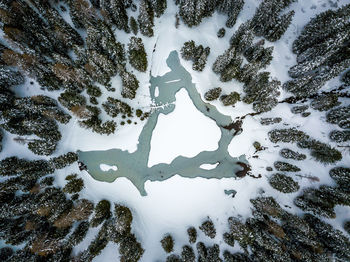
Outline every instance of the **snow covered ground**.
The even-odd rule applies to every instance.
[[[218,142],[221,136],[221,132],[214,120],[210,119],[197,110],[185,89],[181,89],[176,95],[175,110],[168,115],[160,114],[158,120],[157,124],[153,132],[151,143],[151,147],[148,165],[150,167],[159,163],[165,163],[169,164],[178,156],[193,157],[203,151],[215,151],[218,147]]]

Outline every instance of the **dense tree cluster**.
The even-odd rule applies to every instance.
[[[147,70],[147,63],[148,65],[147,59],[147,55],[145,51],[143,43],[141,38],[131,37],[128,45],[128,49],[129,61],[132,66],[139,71],[144,72]]]
[[[116,124],[112,122],[102,123],[99,116],[99,111],[88,105],[84,92],[90,97],[89,102],[94,105],[99,104],[97,97],[101,97],[101,90],[94,82],[104,85],[109,90],[114,91],[110,86],[110,79],[118,74],[122,80],[122,97],[133,99],[139,86],[139,82],[133,74],[127,71],[124,46],[118,42],[112,30],[112,26],[125,31],[130,32],[127,8],[137,8],[132,2],[115,0],[101,2],[97,1],[79,0],[79,1],[66,0],[73,26],[66,22],[58,10],[58,4],[54,1],[37,0],[29,2],[21,0],[19,1],[8,1],[2,4],[0,18],[5,36],[11,45],[0,44],[1,63],[0,74],[1,81],[4,85],[1,89],[2,96],[9,96],[12,92],[4,90],[9,86],[23,84],[24,79],[19,72],[7,68],[7,66],[16,67],[25,74],[37,80],[40,85],[48,90],[63,90],[58,99],[61,104],[82,120],[82,126],[89,128],[96,132],[107,134],[114,132]],[[50,154],[55,148],[55,141],[49,141],[35,140],[27,144],[35,153],[44,154]],[[53,109],[47,110],[48,118],[54,118],[62,123],[68,122],[70,115],[65,115],[57,109],[53,110],[54,102],[45,101]],[[147,1],[158,16],[162,14],[166,7],[166,1]],[[83,38],[76,29],[83,29],[86,33]],[[46,126],[50,126],[55,129],[55,123],[47,123]],[[50,120],[37,119],[41,124]],[[60,140],[58,136],[52,135],[52,139]],[[44,99],[41,95],[37,100]],[[136,56],[132,55],[132,62]],[[7,103],[12,103],[9,99]]]
[[[197,26],[202,22],[203,18],[210,17],[214,11],[218,11],[220,13],[226,14],[228,17],[226,22],[226,26],[230,28],[233,27],[236,22],[238,16],[244,5],[244,0],[226,0],[222,1],[212,0],[180,0],[175,2],[179,4],[179,14],[182,19],[186,25],[190,27]]]
[[[231,92],[230,94],[226,95],[222,95],[221,94],[220,99],[224,106],[228,106],[230,105],[234,106],[238,101],[241,101],[240,94],[236,92]]]
[[[330,225],[311,214],[306,214],[301,217],[292,214],[286,211],[271,197],[259,197],[250,201],[253,206],[253,215],[245,221],[239,218],[231,217],[228,220],[229,230],[223,236],[224,240],[232,246],[236,241],[245,252],[240,252],[232,253],[228,250],[220,250],[220,246],[216,244],[211,245],[207,245],[202,242],[197,242],[195,246],[197,250],[196,254],[191,246],[185,244],[182,248],[181,256],[173,254],[168,257],[166,261],[182,261],[186,262],[201,261],[223,261],[227,262],[246,261],[329,261],[330,257],[342,261],[350,260],[349,253],[350,240],[340,231],[335,229]]]
[[[181,50],[181,55],[183,59],[192,61],[193,62],[192,69],[196,71],[203,71],[204,68],[206,64],[208,55],[210,54],[210,49],[209,47],[205,47],[205,48],[201,45],[196,46],[195,42],[192,40],[185,42]]]
[[[0,254],[3,261],[74,261],[79,258],[90,262],[106,245],[110,240],[120,244],[120,253],[125,261],[138,261],[144,252],[136,238],[131,232],[132,215],[127,207],[116,205],[114,217],[110,211],[109,201],[103,200],[96,205],[94,216],[90,219],[94,209],[93,203],[85,199],[68,199],[63,192],[73,193],[81,190],[83,181],[76,174],[67,176],[68,184],[62,189],[52,186],[53,178],[49,175],[54,172],[54,164],[60,163],[64,159],[74,159],[73,154],[69,153],[48,161],[44,160],[32,161],[10,157],[0,161],[0,174],[3,178],[0,184],[1,207],[0,218],[0,237],[7,245],[24,245],[14,251],[1,249]],[[95,226],[104,222],[96,237],[86,250],[72,258],[72,248],[78,244],[85,238],[90,226]],[[76,222],[77,226],[73,227]]]
[[[254,31],[252,27],[252,21],[250,20],[241,25],[233,35],[230,40],[230,48],[225,51],[222,55],[218,56],[212,67],[213,71],[220,75],[220,81],[227,82],[236,79],[244,84],[243,89],[246,95],[243,97],[243,101],[249,104],[253,104],[253,109],[258,112],[265,112],[270,110],[277,105],[277,98],[279,95],[279,89],[281,84],[278,80],[270,79],[270,72],[259,72],[260,70],[265,68],[270,64],[272,57],[273,47],[264,47],[265,43],[264,39],[253,44],[254,36]],[[248,62],[243,65],[243,55]]]
[[[284,88],[297,96],[304,97],[308,97],[315,94],[327,81],[337,76],[350,66],[350,58],[348,37],[350,32],[349,30],[350,5],[348,4],[336,10],[328,10],[316,16],[304,27],[302,32],[293,44],[293,51],[297,56],[297,64],[289,69],[289,74],[293,79],[284,84]]]
[[[115,117],[119,114],[130,115],[132,112],[132,110],[130,106],[126,103],[114,98],[110,97],[108,97],[106,102],[102,104],[103,107],[107,114],[113,117]]]
[[[4,82],[0,84],[0,109],[1,127],[9,132],[21,136],[16,140],[28,145],[28,148],[36,154],[41,155],[51,155],[55,150],[58,142],[61,138],[61,134],[58,128],[57,122],[65,124],[69,121],[71,117],[63,111],[55,100],[46,96],[18,97],[8,88],[11,87]],[[7,70],[9,77],[10,76],[6,83],[21,84],[25,81],[22,76],[16,72]]]
[[[282,0],[284,1],[276,0],[264,0],[260,5],[257,10],[252,20],[251,27],[256,35],[265,37],[268,40],[272,42],[279,40],[285,32],[289,26],[291,22],[294,15],[294,11],[290,11],[286,13],[282,14],[283,12],[291,3],[297,0]]]
[[[84,182],[82,178],[77,178],[77,174],[71,174],[66,177],[66,181],[68,181],[66,185],[64,186],[63,191],[63,192],[71,194],[77,193],[81,191],[84,187]]]
[[[296,143],[299,148],[305,149],[309,149],[311,156],[315,158],[316,160],[326,164],[334,163],[342,159],[342,154],[336,149],[327,144],[321,142],[311,138],[305,133],[294,128],[288,129],[274,129],[268,133],[269,139],[274,143],[282,142],[287,143]]]
[[[340,128],[349,129],[350,127],[350,106],[343,106],[332,109],[328,112],[327,113],[326,118],[327,122],[338,125]]]

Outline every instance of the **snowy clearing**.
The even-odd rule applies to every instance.
[[[167,115],[160,114],[159,117],[158,122],[153,132],[151,143],[151,147],[148,165],[150,167],[159,163],[170,163],[178,156],[193,157],[203,151],[212,151],[218,148],[218,143],[221,133],[215,122],[202,114],[193,104],[185,89],[181,89],[176,95],[175,110]]]

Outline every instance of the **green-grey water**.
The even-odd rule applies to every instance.
[[[239,162],[246,162],[245,156],[234,158],[229,155],[228,150],[228,146],[234,136],[234,130],[231,131],[222,127],[232,124],[231,117],[221,114],[214,106],[204,102],[201,98],[194,85],[191,76],[180,63],[177,52],[173,50],[166,61],[171,71],[162,76],[155,77],[151,76],[150,83],[150,90],[151,98],[155,101],[157,105],[162,105],[172,103],[176,100],[175,95],[182,88],[186,89],[196,108],[206,116],[214,120],[221,131],[221,137],[219,141],[218,149],[214,151],[203,151],[194,157],[190,158],[179,156],[173,160],[169,165],[163,163],[148,167],[148,162],[151,140],[153,131],[157,123],[159,114],[170,114],[175,108],[175,104],[170,104],[169,106],[158,108],[150,115],[139,137],[138,146],[136,151],[132,153],[118,149],[114,149],[102,151],[78,151],[79,158],[87,167],[88,173],[95,179],[101,181],[112,182],[119,177],[126,177],[137,187],[141,195],[146,195],[144,185],[147,180],[154,181],[163,181],[177,174],[183,177],[192,178],[198,177],[219,179],[224,178],[236,178],[235,173],[243,168],[236,163]],[[112,170],[104,171],[100,170],[100,164],[114,165],[118,167],[117,171]],[[214,164],[219,163],[214,169],[208,170],[199,167],[203,164]],[[159,91],[158,97],[155,94],[155,90],[157,86]],[[203,143],[207,143],[204,139]]]

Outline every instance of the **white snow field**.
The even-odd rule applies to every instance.
[[[113,166],[105,164],[100,164],[100,168],[101,170],[106,172],[110,170],[118,171],[116,170],[118,170],[118,167],[113,165]]]
[[[150,154],[148,164],[149,167],[159,163],[165,163],[169,164],[178,156],[193,157],[203,151],[215,151],[218,147],[218,142],[221,136],[221,132],[214,120],[207,117],[197,110],[185,89],[181,89],[176,95],[175,110],[168,115],[160,114],[159,116],[157,124],[153,131]]]

